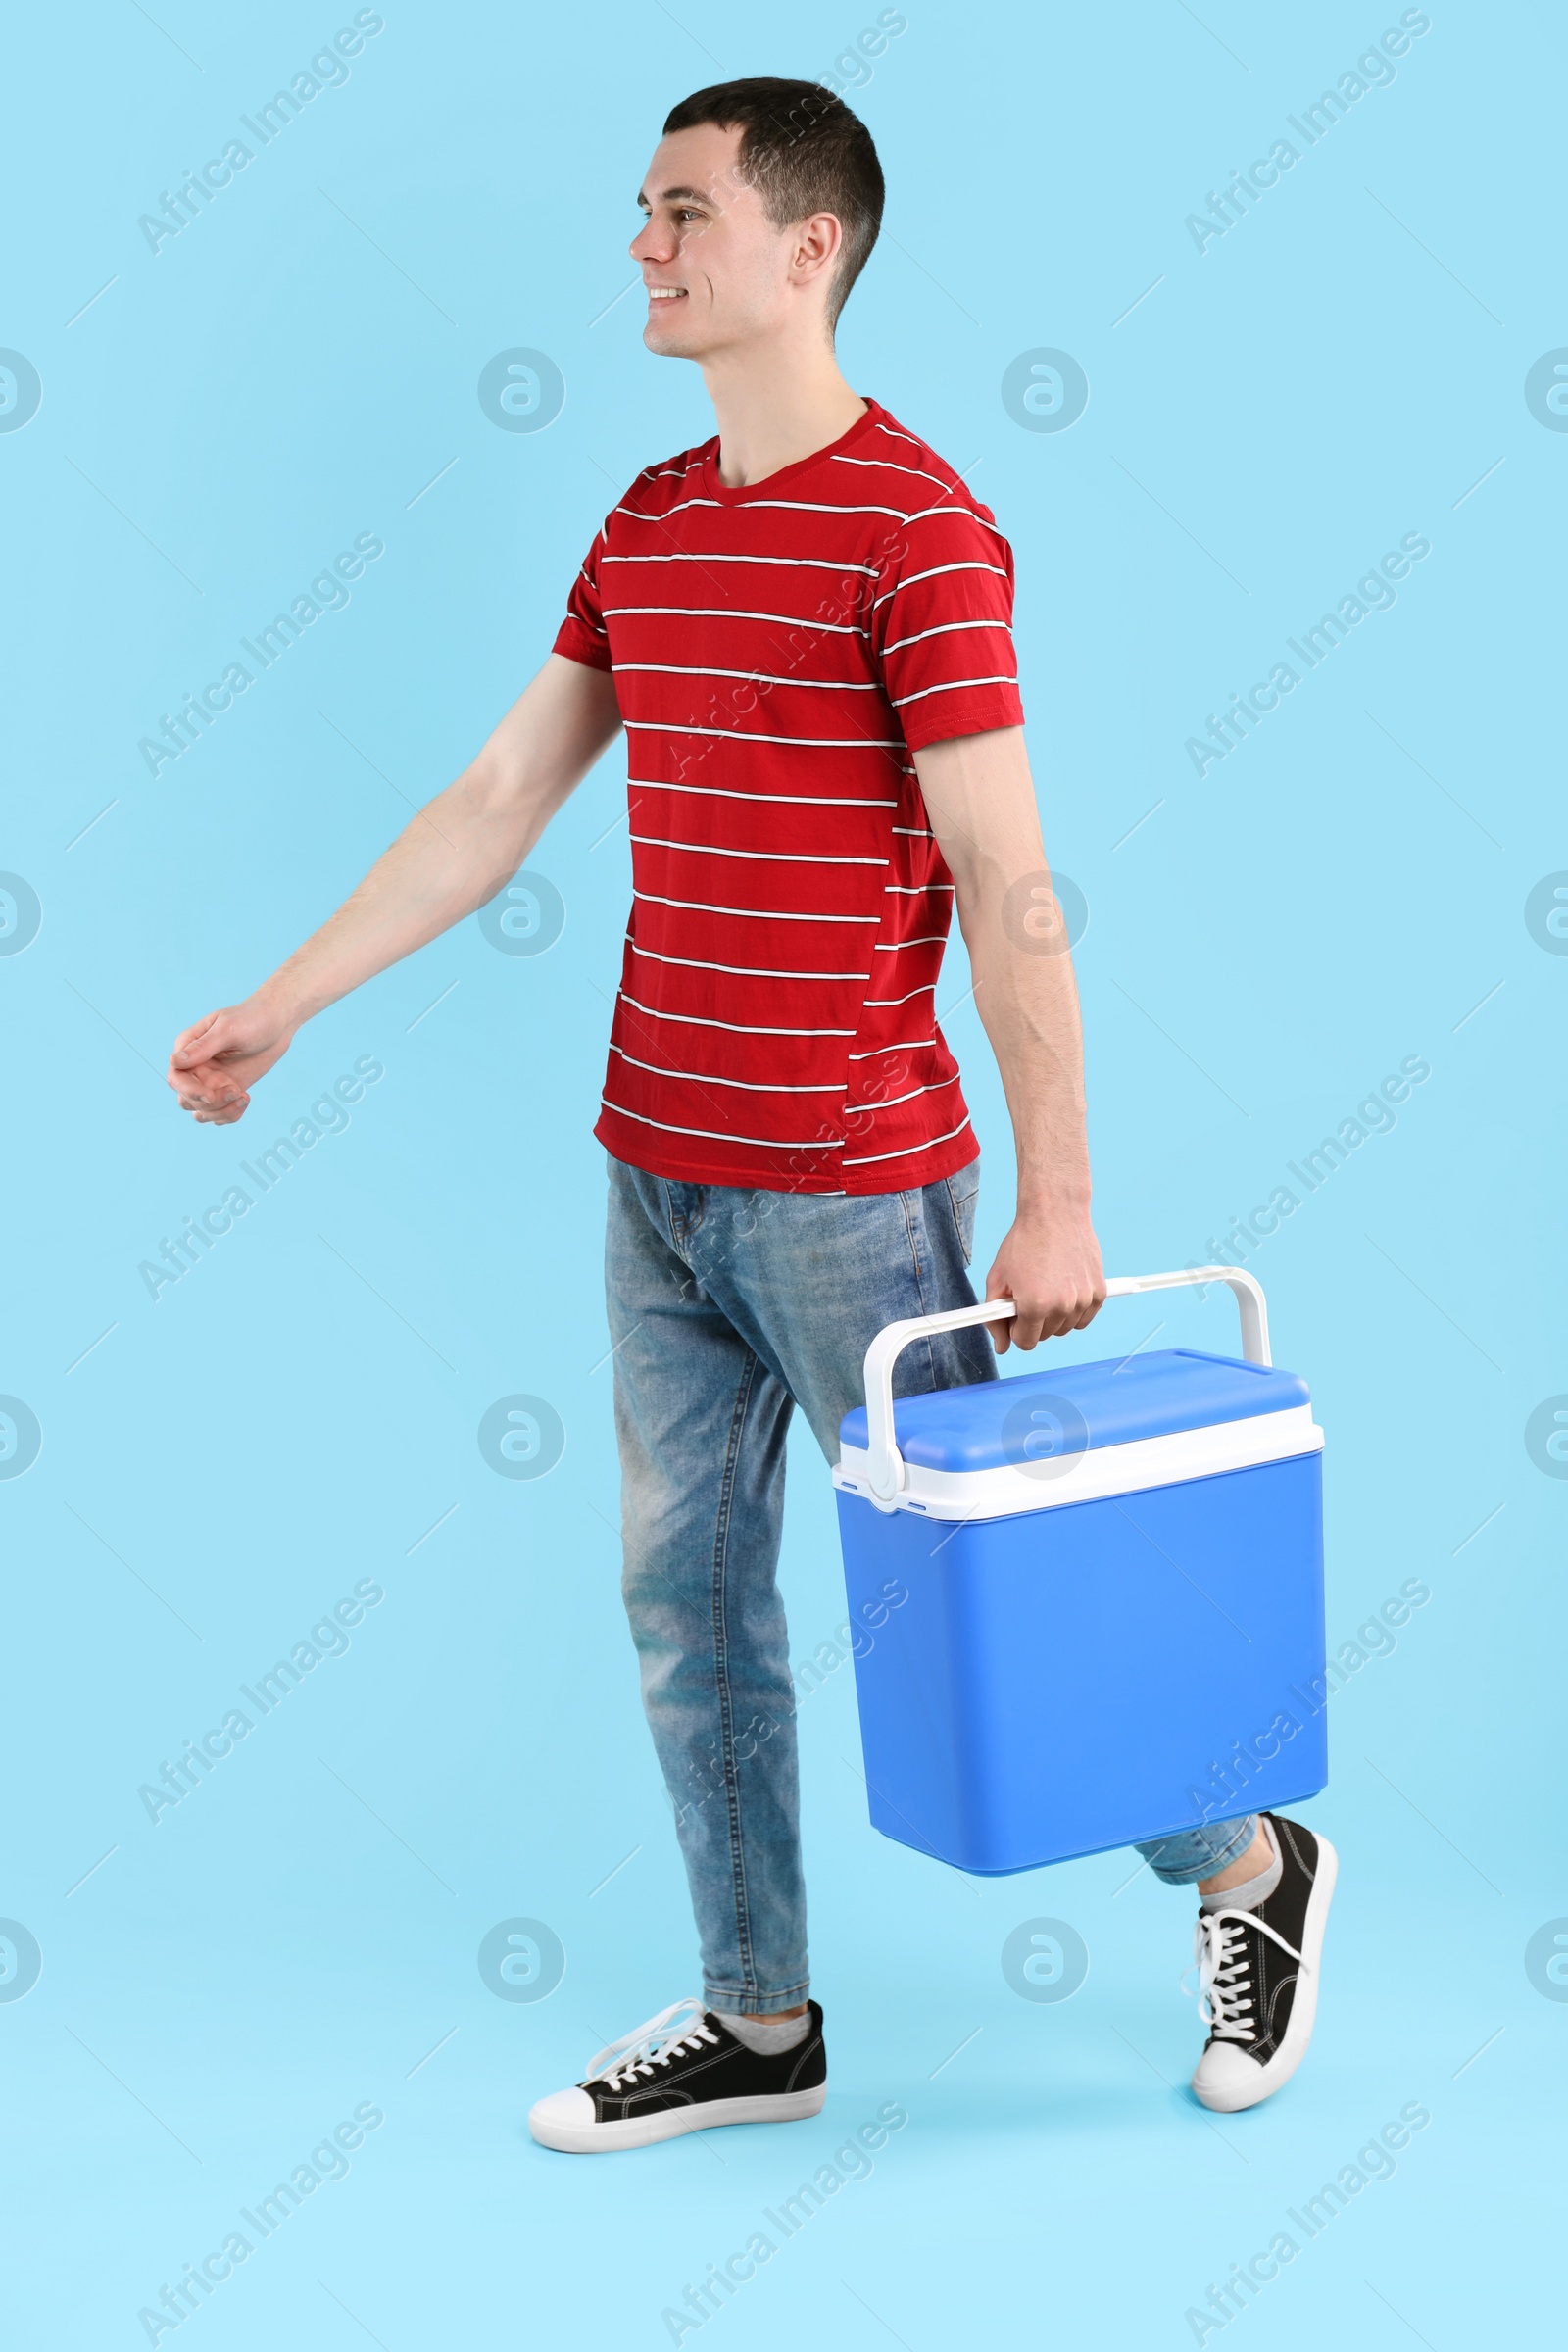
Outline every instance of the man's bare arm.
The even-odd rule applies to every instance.
[[[933,829],[955,881],[957,911],[975,978],[976,1004],[998,1061],[1015,1134],[1019,1185],[1015,1219],[987,1277],[986,1298],[1011,1297],[1019,1309],[1012,1323],[991,1327],[999,1353],[1012,1341],[1027,1350],[1041,1338],[1086,1326],[1104,1299],[1104,1277],[1092,1222],[1079,1009],[1070,955],[1050,881],[1022,730],[1015,727],[941,742],[915,754],[915,764]]]
[[[176,1039],[167,1079],[201,1123],[232,1123],[248,1106],[250,1087],[280,1058],[299,1027],[310,1017],[468,915],[495,895],[522,863],[552,816],[620,729],[620,716],[611,674],[552,654],[466,769],[413,819],[340,908],[243,1004],[212,1013]]]

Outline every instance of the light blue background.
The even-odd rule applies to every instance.
[[[1307,1810],[1345,1858],[1315,2049],[1289,2091],[1250,2117],[1205,2119],[1182,2089],[1200,2038],[1178,1990],[1192,1905],[1111,1854],[1031,1878],[972,1884],[868,1831],[848,1664],[802,1705],[805,1828],[833,2090],[817,2124],[698,2138],[601,2167],[535,2150],[526,2105],[697,1978],[685,1894],[620,1615],[594,1114],[628,885],[618,747],[534,854],[568,909],[548,956],[501,956],[470,921],[307,1030],[236,1132],[192,1127],[161,1084],[174,1032],[257,984],[466,759],[544,656],[583,549],[634,471],[711,429],[699,375],[644,353],[627,256],[635,192],[669,104],[725,73],[828,74],[874,9],[612,5],[590,13],[396,5],[353,68],[155,257],[136,221],[351,19],[322,7],[238,14],[163,0],[45,15],[12,32],[6,173],[15,229],[0,336],[41,373],[39,414],[0,442],[9,667],[0,858],[43,902],[40,935],[0,966],[10,1132],[2,1389],[39,1416],[42,1454],[1,1492],[7,1770],[1,1908],[42,1944],[42,1979],[1,2013],[9,2343],[107,2350],[147,2340],[135,2315],[363,2100],[386,2122],[191,2323],[213,2347],[669,2342],[660,2315],[888,2099],[909,2124],[703,2331],[703,2344],[1191,2343],[1183,2315],[1411,2100],[1432,2125],[1262,2295],[1250,2339],[1283,2347],[1502,2341],[1556,2315],[1565,2005],[1527,1980],[1526,1940],[1568,1907],[1560,1836],[1563,1484],[1531,1462],[1526,1417],[1568,1385],[1559,1307],[1564,960],[1526,931],[1526,894],[1567,863],[1558,709],[1565,437],[1526,410],[1526,369],[1568,339],[1558,262],[1562,23],[1546,8],[1454,6],[1231,232],[1200,254],[1183,220],[1369,46],[1396,7],[911,8],[858,99],[891,183],[885,235],[841,325],[845,372],[965,470],[1015,545],[1022,684],[1049,848],[1092,907],[1080,948],[1099,1228],[1115,1272],[1196,1259],[1408,1054],[1433,1076],[1250,1260],[1268,1290],[1278,1360],[1308,1376],[1326,1433],[1332,1645],[1414,1576],[1433,1597],[1334,1705],[1331,1788]],[[1247,743],[1200,781],[1183,744],[1408,531],[1433,553]],[[150,1299],[136,1266],[361,1055],[386,1076],[180,1284]],[[156,782],[136,744],[362,531],[385,557]],[[149,1822],[138,1789],[364,1577],[386,1598],[181,1807]],[[802,1445],[783,1569],[797,1658],[833,1637],[843,1594],[826,1474]],[[951,1020],[987,1159],[978,1269],[1008,1221],[1009,1153],[1000,1091],[971,1005]],[[475,1965],[481,1936],[515,1915],[546,1921],[566,1949],[564,1982],[541,2003],[496,1999]],[[475,1443],[485,1408],[518,1391],[554,1403],[567,1447],[547,1479],[497,1478]],[[549,353],[568,392],[547,432],[497,431],[475,397],[485,362],[514,345]],[[1004,1939],[1039,1914],[1071,1922],[1092,1959],[1073,2000],[1026,2003],[1002,1976]],[[1071,431],[1026,433],[1001,405],[1004,368],[1037,346],[1072,353],[1092,392]],[[1231,1346],[1230,1299],[1161,1301],[1166,1339]],[[1131,1348],[1156,1318],[1136,1302],[1070,1351]]]

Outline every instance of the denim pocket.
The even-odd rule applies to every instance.
[[[975,1216],[979,1185],[979,1162],[978,1157],[956,1175],[945,1180],[964,1265],[968,1267],[972,1259]]]

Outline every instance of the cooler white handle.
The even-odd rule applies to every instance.
[[[924,1336],[1011,1318],[1017,1312],[1014,1300],[1002,1298],[929,1316],[896,1321],[879,1333],[865,1352],[864,1373],[868,1435],[867,1476],[873,1501],[884,1510],[891,1509],[906,1481],[906,1467],[894,1439],[893,1365],[906,1347]],[[1172,1287],[1225,1283],[1235,1295],[1240,1314],[1243,1357],[1266,1367],[1270,1362],[1266,1308],[1262,1288],[1250,1274],[1228,1266],[1210,1266],[1137,1277],[1111,1277],[1106,1282],[1106,1298]]]

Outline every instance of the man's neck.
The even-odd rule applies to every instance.
[[[759,482],[840,439],[866,411],[868,405],[848,386],[831,349],[824,344],[800,351],[717,355],[704,366],[705,382],[713,405],[719,437],[719,477],[726,487],[739,487]]]

